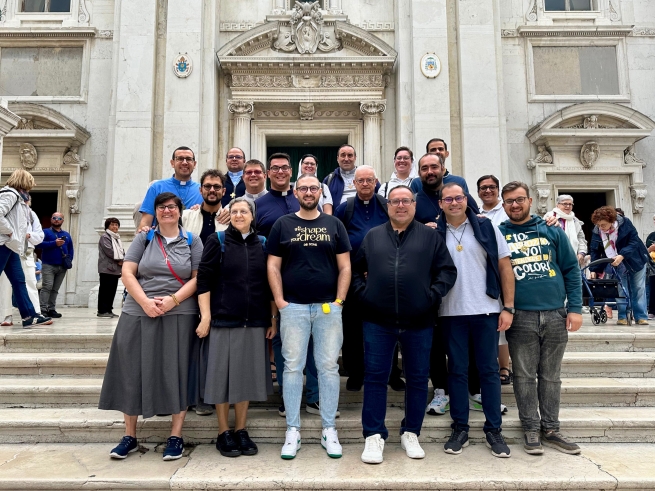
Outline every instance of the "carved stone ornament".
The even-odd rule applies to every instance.
[[[86,5],[86,0],[80,0],[79,5],[78,18],[78,22],[83,24],[89,22],[90,18],[89,12]]]
[[[79,146],[73,146],[66,153],[63,158],[63,165],[78,165],[82,169],[86,170],[89,166],[87,161],[81,158],[78,154],[79,150]]]
[[[537,21],[537,0],[530,0],[530,6],[528,11],[526,15],[526,20],[530,22],[534,22]]]
[[[229,85],[236,88],[246,87],[259,88],[287,88],[293,86],[292,77],[285,75],[232,75]]]
[[[632,202],[632,208],[634,214],[638,214],[642,213],[644,206],[644,202],[646,198],[647,194],[646,184],[635,184],[630,186]]]
[[[315,111],[314,104],[312,103],[301,103],[299,107],[300,120],[313,120]]]
[[[368,115],[373,116],[381,113],[386,110],[386,100],[379,101],[365,101],[360,104],[360,110],[364,115]]]
[[[624,164],[628,165],[640,164],[644,169],[647,165],[645,161],[636,156],[635,150],[635,146],[636,145],[632,144],[624,150]]]
[[[180,53],[174,61],[173,67],[175,75],[179,78],[186,78],[190,76],[193,68],[192,60],[190,58],[187,53],[182,54]]]
[[[609,16],[611,21],[615,22],[620,20],[620,16],[616,9],[615,8],[612,0],[610,0],[609,3]]]
[[[598,143],[591,141],[584,144],[581,149],[580,156],[580,161],[584,168],[590,169],[594,166],[598,159],[600,155],[600,149]]]
[[[230,113],[240,115],[253,113],[254,109],[254,104],[253,102],[238,100],[228,100],[228,110]]]
[[[71,214],[80,214],[79,202],[80,194],[79,189],[67,189],[66,192],[66,196],[69,201],[69,209]]]
[[[21,165],[28,170],[33,169],[37,164],[38,156],[36,148],[32,144],[28,143],[21,143],[19,149],[19,153]]]
[[[598,120],[598,116],[596,115],[589,115],[591,116],[585,118],[584,120],[583,127],[585,129],[598,129],[599,127]]]
[[[326,26],[322,14],[319,9],[320,1],[308,2],[302,2],[296,1],[288,22],[279,22],[277,32],[273,38],[272,49],[288,52],[296,51],[302,54],[312,54],[319,50],[325,52],[341,49],[342,45],[333,26]]]
[[[16,127],[16,129],[23,130],[31,130],[35,129],[34,121],[29,119],[23,118],[22,117]]]
[[[533,159],[528,160],[527,167],[531,170],[535,168],[537,164],[552,164],[553,160],[551,155],[546,149],[545,145],[539,145],[538,148],[538,152],[537,156]]]
[[[549,198],[551,193],[550,186],[546,187],[537,187],[536,192],[537,190],[537,212],[543,215],[549,211]]]

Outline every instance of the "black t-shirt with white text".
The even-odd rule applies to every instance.
[[[336,298],[338,277],[338,268],[336,255],[351,251],[347,232],[341,221],[330,215],[322,214],[314,220],[305,220],[293,213],[280,217],[273,226],[267,240],[267,249],[269,254],[282,258],[281,274],[285,302],[304,304],[333,302]]]

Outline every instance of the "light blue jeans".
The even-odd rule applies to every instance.
[[[634,319],[638,321],[648,319],[647,308],[646,285],[646,280],[647,264],[639,271],[635,273],[630,271],[622,264],[617,269],[618,273],[621,278],[621,281],[629,296]],[[619,319],[626,319],[627,302],[622,297],[616,299]],[[622,291],[619,286],[619,290],[622,295]]]
[[[282,343],[282,354],[284,358],[284,372],[283,397],[285,402],[287,427],[300,429],[300,408],[303,389],[303,371],[305,366],[310,334],[313,338],[314,358],[318,374],[319,390],[319,403],[323,428],[334,428],[340,388],[340,380],[338,362],[339,353],[343,342],[342,315],[342,307],[330,303],[330,314],[323,313],[322,304],[290,304],[280,310],[280,331]]]

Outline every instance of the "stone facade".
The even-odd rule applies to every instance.
[[[552,209],[557,193],[602,190],[610,203],[623,208],[644,236],[651,231],[651,217],[655,210],[655,137],[655,98],[651,95],[655,74],[655,4],[649,0],[592,0],[593,12],[545,12],[544,0],[321,0],[309,3],[290,0],[71,0],[71,13],[22,13],[19,0],[0,0],[0,80],[11,81],[12,93],[2,85],[0,95],[20,120],[4,139],[2,174],[4,180],[13,168],[31,166],[41,190],[55,191],[76,245],[76,262],[66,281],[66,304],[85,304],[96,283],[97,242],[104,216],[119,216],[126,239],[133,233],[132,209],[141,199],[149,181],[170,175],[169,154],[179,144],[195,148],[199,171],[224,165],[222,157],[230,146],[244,147],[247,157],[265,159],[267,145],[348,141],[356,148],[360,162],[373,165],[385,181],[391,172],[394,148],[406,144],[420,157],[429,138],[440,136],[450,144],[449,170],[466,178],[471,188],[480,175],[494,173],[504,182],[519,178],[534,187],[534,211]],[[440,71],[433,77],[434,57],[438,58]],[[421,59],[431,60],[432,66],[421,66]]]

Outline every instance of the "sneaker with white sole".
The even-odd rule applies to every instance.
[[[477,394],[473,395],[469,394],[469,408],[470,410],[479,411],[483,411],[482,403],[481,398],[481,394]]]
[[[541,434],[541,440],[544,445],[558,450],[561,452],[569,454],[577,454],[581,453],[580,447],[575,443],[570,441],[559,432],[554,430],[546,431],[542,429]]]
[[[318,400],[317,402],[311,403],[307,403],[306,406],[306,412],[311,414],[320,415],[320,405]],[[340,412],[338,408],[337,409],[335,414],[335,418],[339,418],[340,416]]]
[[[281,453],[281,458],[287,460],[295,458],[297,452],[301,447],[301,436],[299,431],[295,428],[289,428],[286,432],[285,438],[285,442],[282,448]]]
[[[361,457],[362,462],[370,464],[378,464],[383,462],[383,453],[385,442],[379,433],[366,438],[365,443],[365,447]]]
[[[486,446],[490,449],[493,456],[501,458],[510,458],[510,449],[505,442],[500,429],[496,429],[486,432]]]
[[[22,324],[23,328],[28,329],[33,326],[42,325],[49,325],[53,324],[53,320],[49,317],[46,317],[42,315],[37,315],[23,319],[22,320]]]
[[[410,432],[404,432],[401,436],[401,448],[405,450],[408,457],[414,459],[421,459],[425,457],[425,452],[421,447],[418,440],[418,436],[414,433]]]
[[[326,451],[329,457],[334,458],[342,458],[342,447],[340,443],[339,443],[337,431],[335,428],[323,428],[321,440],[321,444]]]
[[[442,415],[450,409],[449,404],[449,396],[445,395],[445,391],[442,389],[434,389],[434,396],[432,400],[428,405],[426,409],[426,413],[430,415]]]

